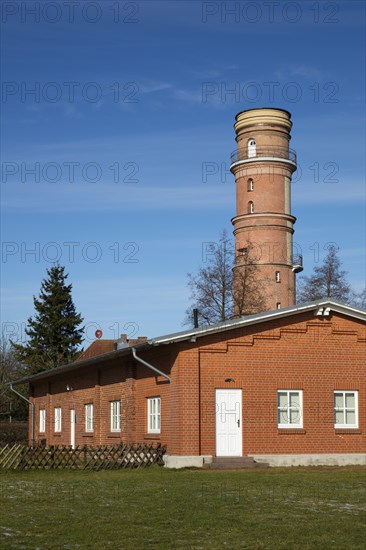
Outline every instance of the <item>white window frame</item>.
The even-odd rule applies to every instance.
[[[358,390],[334,390],[333,397],[334,421],[334,429],[358,429]],[[342,410],[344,414],[344,418],[346,419],[346,411],[355,411],[355,424],[349,424],[345,423],[341,424],[335,422],[335,412],[340,409],[335,407],[335,394],[342,394],[343,398],[343,405]],[[346,407],[345,400],[345,394],[354,394],[354,398],[355,406],[354,408]]]
[[[46,431],[46,409],[43,408],[39,410],[39,432],[41,433],[45,433]]]
[[[249,214],[253,214],[254,212],[254,205],[253,201],[249,201],[248,204],[248,212]]]
[[[250,139],[249,139],[247,144],[248,158],[252,158],[256,157],[256,140],[252,138]]]
[[[110,424],[111,432],[120,432],[121,430],[121,401],[119,400],[112,400],[110,403]]]
[[[90,433],[94,431],[94,404],[92,403],[89,403],[85,404],[85,432],[86,432]]]
[[[281,278],[280,271],[276,271],[275,273],[275,277],[276,283],[280,283],[281,282]]]
[[[303,429],[303,391],[298,389],[277,389],[277,424],[279,429]],[[290,401],[290,393],[295,393],[299,394],[299,421],[296,423],[291,423],[289,411],[292,410],[297,410],[296,408],[289,405]],[[287,403],[286,408],[279,406],[279,393],[287,393]],[[280,423],[280,411],[287,409],[287,413],[288,423]]]
[[[248,192],[250,192],[254,191],[254,182],[252,178],[251,177],[248,181]]]
[[[161,399],[158,395],[154,397],[148,397],[148,433],[160,433],[161,429]]]
[[[60,433],[62,430],[62,411],[61,407],[55,407],[54,410],[54,432],[56,433]]]

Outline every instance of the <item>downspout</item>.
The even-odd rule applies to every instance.
[[[163,377],[168,380],[170,384],[169,389],[169,412],[170,418],[169,435],[170,445],[169,443],[170,450],[170,454],[172,454],[172,394],[171,390],[172,386],[171,385],[172,380],[169,376],[158,369],[144,360],[137,356],[136,349],[132,346],[132,352],[134,359]]]
[[[151,369],[168,380],[171,384],[171,379],[169,376],[150,364],[139,357],[138,357],[136,353],[136,350],[133,346],[132,349],[132,353],[134,358],[139,362],[145,366]]]
[[[31,434],[32,446],[34,445],[35,439],[34,435],[35,429],[35,424],[34,420],[35,404],[28,399],[13,388],[12,384],[10,382],[9,386],[10,390],[19,397],[25,401],[30,405],[31,405]]]
[[[198,412],[199,410],[198,419],[199,425],[198,425],[199,449],[199,454],[201,457],[202,451],[202,445],[201,440],[202,436],[201,419],[202,412],[205,414],[202,410],[201,401],[201,357],[200,350],[198,350],[198,395],[199,399],[198,404]]]

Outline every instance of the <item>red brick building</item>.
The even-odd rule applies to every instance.
[[[30,438],[50,444],[82,445],[114,444],[120,442],[159,442],[167,446],[167,462],[168,466],[199,465],[215,456],[246,456],[275,465],[284,464],[330,464],[361,463],[365,461],[366,441],[365,312],[339,303],[325,301],[288,307],[224,322],[219,325],[189,330],[149,340],[126,341],[112,342],[95,342],[79,361],[29,377],[31,406]],[[92,346],[100,348],[94,356]]]
[[[296,168],[296,154],[290,147],[291,114],[281,109],[253,109],[237,114],[235,125],[237,149],[232,155],[230,168],[235,177],[237,194],[236,215],[233,220],[236,249],[233,286],[240,285],[247,257],[255,252],[254,260],[268,311],[240,317],[215,326],[194,329],[149,340],[142,338],[129,342],[98,341],[93,343],[78,361],[26,379],[30,386],[30,439],[50,444],[93,445],[127,442],[159,442],[167,446],[167,466],[199,465],[215,456],[250,456],[270,464],[359,463],[365,460],[365,411],[366,407],[365,360],[365,313],[352,307],[328,301],[295,305],[295,275],[302,270],[302,256],[293,252],[293,226],[296,219],[291,213],[291,177]]]

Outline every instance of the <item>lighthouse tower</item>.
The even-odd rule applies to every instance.
[[[291,125],[291,113],[281,109],[264,108],[248,110],[238,113],[234,127],[236,134],[237,150],[232,153],[230,169],[235,177],[236,185],[236,215],[232,220],[234,231],[236,250],[236,261],[234,269],[234,286],[238,283],[249,257],[255,271],[255,276],[260,285],[264,300],[266,310],[280,308],[295,304],[295,273],[302,271],[302,257],[293,253],[293,226],[296,220],[291,214],[291,177],[296,168],[296,154],[289,146]]]

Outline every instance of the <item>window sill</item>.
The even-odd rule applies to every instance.
[[[361,434],[362,432],[363,431],[358,428],[334,428],[334,433],[337,434]]]
[[[84,432],[82,435],[82,437],[94,437],[94,432]]]
[[[144,439],[159,440],[160,440],[160,433],[149,433],[151,434],[146,434],[144,435]]]
[[[298,435],[304,435],[306,434],[306,430],[302,428],[278,428],[278,434],[281,435],[293,435],[291,434]]]
[[[110,432],[107,434],[107,438],[121,438],[121,432]]]
[[[53,437],[61,437],[62,433],[60,432],[54,432],[53,435]]]

